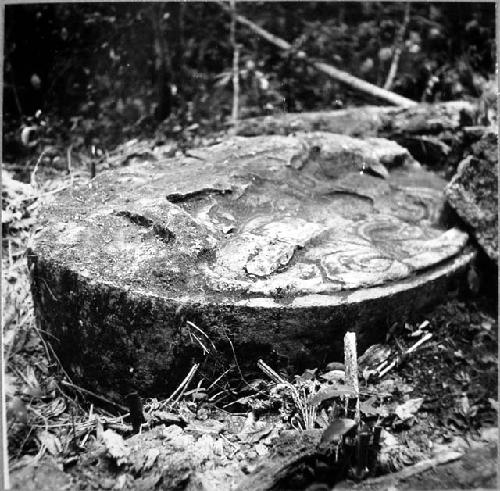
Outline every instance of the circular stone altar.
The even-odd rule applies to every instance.
[[[29,252],[36,316],[66,368],[80,382],[122,392],[133,386],[147,393],[160,392],[180,382],[195,361],[236,357],[240,364],[274,352],[275,359],[314,367],[339,357],[345,330],[357,330],[360,349],[376,339],[381,329],[426,304],[438,300],[474,256],[467,246],[467,235],[456,228],[447,228],[442,218],[445,182],[419,165],[401,145],[379,138],[358,139],[330,133],[314,132],[288,136],[235,137],[217,145],[189,151],[188,156],[127,167],[102,174],[88,184],[64,191],[41,211],[43,228]]]

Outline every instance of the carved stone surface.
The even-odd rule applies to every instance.
[[[328,133],[314,132],[292,136],[237,137],[214,146],[190,151],[189,157],[139,165],[101,174],[89,184],[65,191],[41,212],[45,226],[28,256],[33,268],[33,290],[36,310],[43,328],[57,337],[56,349],[75,377],[125,390],[129,383],[144,390],[169,386],[180,380],[200,350],[185,331],[185,320],[193,321],[215,345],[231,337],[237,350],[249,349],[260,355],[271,347],[294,359],[297,353],[331,362],[347,329],[372,328],[358,336],[362,346],[375,333],[376,322],[403,315],[443,294],[449,279],[467,265],[473,255],[466,250],[467,235],[455,228],[447,229],[440,225],[440,211],[444,201],[444,181],[425,170],[398,144],[378,138],[363,140]]]

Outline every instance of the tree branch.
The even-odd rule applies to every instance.
[[[390,90],[393,84],[397,71],[400,57],[403,50],[405,33],[410,19],[410,1],[405,4],[404,18],[403,22],[398,31],[395,43],[394,55],[392,61],[384,87],[385,90]]]
[[[404,97],[384,89],[353,76],[346,72],[338,69],[324,62],[311,60],[306,57],[306,61],[317,70],[342,83],[354,89],[380,99],[397,106],[406,107],[416,105],[415,101]],[[291,44],[284,40],[272,34],[246,18],[240,15],[235,16],[237,22],[248,27],[255,33],[281,49],[292,52],[293,48]],[[227,12],[232,12],[224,2],[216,2]]]
[[[233,50],[233,106],[232,110],[233,130],[236,134],[238,125],[239,99],[239,52],[236,40],[236,16],[237,18],[235,0],[230,0],[231,10],[230,39]]]

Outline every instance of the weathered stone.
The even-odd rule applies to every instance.
[[[241,364],[246,358],[250,363],[274,349],[294,362],[301,358],[315,363],[330,361],[342,353],[343,334],[350,329],[356,329],[361,350],[377,338],[379,328],[444,295],[449,282],[466,267],[474,255],[466,247],[467,235],[459,230],[442,228],[439,218],[444,199],[444,180],[423,169],[401,146],[382,139],[362,141],[346,136],[315,132],[293,136],[236,137],[215,146],[193,150],[188,157],[135,165],[112,172],[104,172],[88,184],[64,191],[40,212],[44,228],[29,253],[35,308],[43,331],[47,331],[62,362],[77,380],[124,392],[131,385],[145,391],[163,391],[182,380],[195,359],[207,352],[218,358],[234,349]],[[204,334],[204,349],[188,329],[185,322],[190,319]]]
[[[69,491],[75,488],[75,484],[69,474],[65,473],[55,461],[55,459],[46,458],[39,462],[31,463],[11,473],[10,479],[11,483],[11,490],[16,491],[54,491],[52,490]]]
[[[498,161],[497,134],[489,132],[482,139],[473,146],[472,154],[461,162],[455,175],[446,189],[447,200],[452,207],[470,228],[478,243],[492,260],[498,263]]]

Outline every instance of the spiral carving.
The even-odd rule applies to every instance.
[[[383,242],[391,241],[398,242],[402,241],[423,239],[427,238],[425,231],[422,227],[416,226],[399,220],[394,217],[375,217],[370,220],[364,221],[354,225],[353,230],[354,234],[368,241]]]
[[[403,264],[393,258],[389,255],[373,247],[369,246],[358,245],[354,243],[345,243],[345,248],[332,253],[328,254],[321,258],[320,264],[323,271],[328,280],[342,283],[344,288],[348,289],[374,285],[383,283],[389,279],[395,279],[405,276],[408,272],[408,268]]]
[[[442,193],[436,190],[428,188],[404,188],[393,193],[390,202],[384,202],[378,207],[381,212],[390,214],[404,221],[419,223],[426,221],[434,223],[438,220],[442,201]]]

